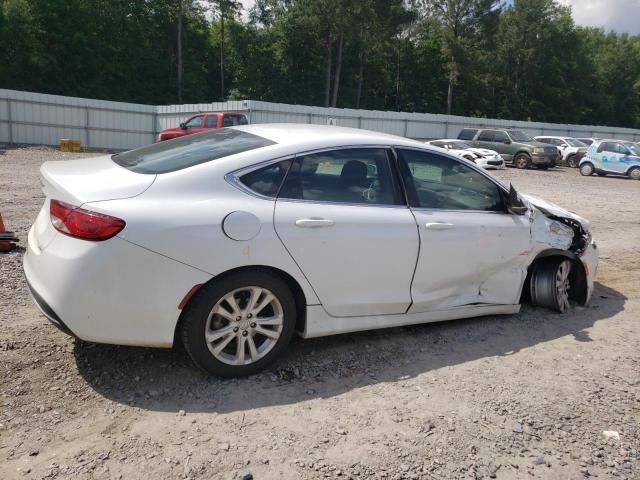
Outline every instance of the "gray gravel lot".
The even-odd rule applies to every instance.
[[[596,293],[590,306],[561,315],[525,306],[520,314],[508,317],[491,317],[293,342],[288,354],[268,372],[241,380],[219,380],[196,370],[182,351],[106,346],[75,341],[51,327],[30,302],[21,271],[22,249],[0,256],[0,478],[122,478],[221,479],[240,478],[425,478],[573,479],[592,478],[640,479],[640,183],[621,178],[581,177],[576,170],[558,168],[551,171],[509,169],[495,173],[525,192],[542,196],[591,219],[602,257]],[[17,232],[23,243],[43,201],[37,169],[46,160],[79,158],[47,148],[0,150],[0,209],[8,228]]]

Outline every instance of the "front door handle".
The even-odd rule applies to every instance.
[[[307,219],[300,219],[295,222],[296,226],[304,228],[316,228],[333,226],[335,222],[333,220],[318,218],[311,218]]]
[[[425,226],[427,229],[436,230],[445,230],[454,228],[454,224],[450,223],[440,222],[429,222],[431,223],[426,223]]]

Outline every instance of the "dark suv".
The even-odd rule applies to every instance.
[[[545,169],[555,166],[559,155],[557,148],[537,141],[522,131],[507,129],[489,129],[465,128],[458,134],[458,139],[463,140],[475,147],[495,150],[500,154],[507,164],[511,164],[521,169],[528,168],[534,165],[541,169]]]

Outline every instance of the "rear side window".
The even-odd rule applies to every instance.
[[[276,144],[274,142],[251,133],[230,129],[219,129],[193,135],[189,135],[143,147],[112,156],[112,160],[119,165],[137,173],[148,174],[159,174],[172,172],[217,159]]]
[[[254,192],[261,195],[275,198],[277,195],[283,180],[290,166],[291,160],[285,160],[253,171],[241,176],[240,179],[241,183]]]
[[[209,115],[206,117],[205,124],[205,128],[217,128],[218,115]]]
[[[392,205],[400,203],[395,193],[387,152],[383,149],[354,148],[322,152],[298,157],[291,167],[284,184],[279,194],[279,198],[306,200],[317,202],[330,202],[334,203]]]
[[[477,131],[477,129],[470,129],[466,128],[468,129],[463,129],[459,134],[457,138],[461,140],[473,140],[474,137]]]
[[[489,142],[494,140],[494,131],[490,130],[483,130],[478,137],[478,141],[489,141]]]

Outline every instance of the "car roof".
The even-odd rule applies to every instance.
[[[256,135],[276,143],[282,146],[325,147],[352,145],[393,145],[416,146],[424,147],[424,143],[402,137],[385,133],[345,127],[309,124],[281,124],[272,123],[268,124],[255,124],[229,127]]]

